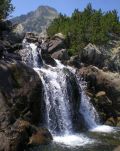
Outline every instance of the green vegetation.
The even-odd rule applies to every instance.
[[[100,10],[96,10],[92,8],[91,4],[88,4],[86,8],[85,8],[83,12],[81,12],[77,9],[76,8],[71,17],[68,17],[65,15],[60,14],[58,18],[54,19],[54,20],[51,24],[47,30],[48,36],[50,36],[50,37],[57,33],[61,32],[62,33],[66,36],[66,38],[69,50],[70,55],[72,55],[78,53],[80,49],[84,47],[86,44],[90,43],[99,44],[97,45],[105,44],[109,41],[111,33],[112,34],[119,34],[120,32],[120,24],[118,15],[116,10],[110,11],[105,13]]]
[[[13,5],[11,4],[11,0],[0,0],[0,21],[2,19],[6,19],[6,16],[7,18],[14,9]]]

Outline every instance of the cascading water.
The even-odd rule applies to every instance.
[[[32,68],[36,67],[40,67],[44,64],[43,63],[40,53],[41,55],[41,49],[37,47],[38,46],[33,43],[28,43],[25,38],[23,41],[23,49],[21,53],[22,57],[22,61],[24,62],[31,67],[34,67]]]
[[[42,79],[44,86],[45,92],[45,96],[47,112],[47,121],[48,127],[53,133],[56,131],[58,131],[62,133],[66,133],[66,134],[70,133],[72,129],[72,125],[71,118],[69,112],[70,107],[69,105],[69,101],[68,97],[67,92],[66,80],[65,75],[62,69],[60,68],[55,67],[55,68],[50,67],[47,69],[43,68],[39,69],[35,69],[41,77],[42,74]]]
[[[96,110],[90,101],[90,99],[85,93],[86,84],[84,80],[83,82],[79,82],[79,84],[82,90],[81,93],[81,100],[80,111],[84,118],[86,122],[86,127],[87,125],[88,129],[90,129],[94,128],[98,126],[99,123],[100,125],[99,116]]]
[[[90,129],[97,127],[99,123],[99,117],[95,109],[91,103],[89,98],[85,93],[84,89],[86,85],[85,82],[75,75],[75,70],[70,67],[66,67],[63,65],[58,61],[56,61],[57,66],[55,67],[45,65],[40,54],[40,49],[38,49],[36,45],[32,43],[29,43],[24,40],[23,43],[24,48],[27,49],[27,54],[23,56],[23,61],[25,62],[32,67],[33,67],[40,77],[43,83],[44,87],[44,98],[46,105],[46,119],[48,128],[50,129],[53,134],[59,134],[65,137],[58,137],[60,136],[55,137],[56,142],[65,143],[68,145],[72,144],[73,145],[80,145],[88,143],[92,143],[92,141],[87,138],[83,135],[80,136],[74,135],[73,130],[73,125],[72,121],[71,112],[70,99],[68,95],[67,84],[67,78],[64,69],[66,69],[73,73],[74,77],[75,77],[78,84],[79,90],[79,95],[81,96],[80,105],[80,111],[79,111],[83,116],[86,123],[87,128]]]

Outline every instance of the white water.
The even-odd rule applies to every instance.
[[[94,128],[95,126],[96,128],[99,122],[99,117],[97,112],[94,107],[90,101],[90,99],[85,93],[84,87],[85,89],[84,85],[86,84],[82,85],[80,82],[81,90],[82,88],[81,96],[81,100],[80,111],[82,115],[83,115],[86,122],[87,127],[90,129]]]
[[[65,145],[69,147],[83,146],[87,144],[91,144],[95,142],[94,141],[86,137],[86,136],[82,134],[80,135],[71,135],[57,136],[54,137],[54,142],[59,143],[62,145]]]
[[[102,133],[100,132],[107,133],[114,132],[114,128],[110,126],[104,125],[98,125],[100,126],[97,125],[96,127],[90,130],[90,131],[95,132],[99,132]]]
[[[66,67],[56,60],[57,66],[58,67],[53,67],[49,66],[38,68],[39,66],[38,61],[38,57],[37,46],[34,44],[29,44],[26,46],[31,48],[32,49],[27,48],[31,51],[30,55],[32,55],[33,60],[29,60],[31,61],[35,71],[37,72],[41,79],[43,83],[44,87],[44,98],[46,102],[47,124],[48,128],[50,129],[52,133],[56,132],[57,130],[63,135],[61,136],[54,136],[54,140],[56,143],[65,144],[68,146],[82,146],[94,142],[93,140],[89,139],[85,136],[83,134],[79,135],[74,135],[72,132],[73,129],[72,122],[70,115],[70,108],[68,96],[67,92],[66,77],[63,70],[65,68],[69,69],[69,70],[75,74],[76,71],[70,67]],[[90,101],[89,97],[85,94],[85,90],[84,90],[86,86],[85,82],[83,81],[78,77],[76,77],[79,84],[79,86],[81,97],[80,112],[83,116],[86,122],[86,125],[91,131],[96,132],[110,132],[114,129],[108,126],[98,126],[99,124],[99,117],[94,107],[90,102]]]
[[[83,116],[86,123],[87,128],[90,130],[97,127],[98,126],[100,122],[99,121],[99,116],[96,110],[93,105],[90,101],[90,98],[86,95],[85,91],[87,86],[85,81],[83,80],[78,76],[76,76],[78,82],[81,95],[80,111],[80,112]],[[76,71],[70,67],[69,66],[69,70],[73,73],[75,74]]]
[[[46,101],[47,115],[48,128],[53,132],[57,129],[62,133],[66,133],[66,134],[70,133],[72,129],[72,125],[71,118],[69,112],[69,102],[67,94],[66,78],[64,73],[63,70],[63,69],[56,67],[52,68],[52,67],[47,68],[49,69],[42,68],[38,69],[35,69],[38,73],[41,78],[42,76],[42,81],[44,85],[45,96],[44,96]]]

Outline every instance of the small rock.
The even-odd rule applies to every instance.
[[[45,128],[40,128],[37,130],[38,131],[33,134],[32,135],[29,140],[29,143],[27,144],[32,145],[45,145],[51,143],[51,142],[53,139],[53,138],[50,132]]]

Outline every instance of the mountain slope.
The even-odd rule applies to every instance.
[[[38,7],[35,11],[32,11],[25,15],[22,15],[18,17],[13,18],[11,21],[15,24],[22,24],[23,27],[25,32],[34,32],[41,33],[42,31],[46,31],[45,30],[51,22],[52,20],[58,16],[58,14],[57,10],[54,9],[54,8],[47,6],[42,6]]]

